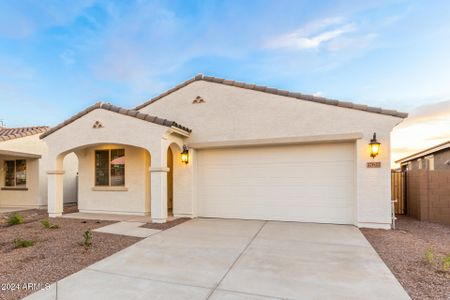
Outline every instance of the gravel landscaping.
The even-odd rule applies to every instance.
[[[49,219],[50,223],[58,225],[58,229],[45,229],[40,221],[48,216],[45,210],[29,210],[19,212],[25,219],[25,224],[7,226],[5,215],[0,215],[0,299],[19,299],[34,292],[32,289],[28,290],[23,288],[23,284],[31,283],[42,284],[50,284],[82,269],[87,266],[112,254],[140,240],[140,238],[93,232],[92,241],[92,246],[86,249],[80,244],[83,240],[83,233],[89,229],[93,229],[111,224],[116,222],[59,218]],[[35,245],[25,248],[14,248],[12,241],[19,238],[33,241]],[[21,289],[13,291],[5,291],[12,288],[9,284],[20,285]]]
[[[397,221],[397,230],[388,230],[366,229],[361,230],[383,260],[406,290],[412,299],[450,299],[450,271],[443,271],[442,257],[450,255],[450,226],[418,221],[401,215]],[[428,260],[426,257],[428,253]]]
[[[115,223],[114,221],[105,221],[59,218],[49,218],[50,223],[60,227],[55,229],[46,229],[40,222],[47,217],[46,211],[34,209],[18,212],[24,219],[24,224],[8,226],[7,218],[11,213],[0,215],[0,299],[19,299],[34,292],[33,288],[29,289],[24,288],[23,284],[50,284],[82,269],[89,265],[139,241],[141,238],[93,232],[92,247],[85,247],[81,244],[84,232]],[[360,229],[386,264],[413,299],[450,299],[450,271],[446,271],[442,259],[450,254],[450,226],[418,221],[408,217],[400,216],[397,222],[397,230]],[[154,229],[165,230],[191,219],[181,218],[162,224],[146,224],[141,227]],[[22,248],[15,248],[13,242],[16,238],[33,241],[33,245]],[[65,207],[65,213],[78,211],[76,206]],[[11,286],[7,284],[14,284],[15,290],[10,292]]]

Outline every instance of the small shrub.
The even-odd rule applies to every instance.
[[[80,244],[86,249],[90,248],[92,245],[92,232],[89,228],[89,230],[85,231],[83,235],[83,239],[84,239]]]
[[[450,269],[450,254],[448,254],[448,255],[444,257],[441,259],[442,263],[442,271],[448,272]]]
[[[59,226],[55,224],[50,223],[48,219],[47,218],[43,220],[42,219],[41,224],[42,224],[44,228],[49,229],[55,229],[59,228]]]
[[[435,264],[434,259],[434,255],[433,250],[432,248],[428,248],[425,252],[424,256],[425,256],[426,261],[431,265],[434,265]]]
[[[24,223],[24,219],[23,216],[16,212],[16,213],[13,214],[9,216],[7,222],[10,226],[15,225],[22,224]]]
[[[14,248],[24,248],[29,247],[34,245],[34,241],[30,240],[20,239],[22,238],[16,238],[18,239],[14,239],[13,242]]]

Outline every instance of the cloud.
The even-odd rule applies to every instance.
[[[7,78],[12,79],[17,81],[20,80],[29,80],[33,79],[36,75],[36,70],[30,66],[24,61],[16,57],[0,55],[0,79]]]
[[[70,1],[28,1],[16,1],[12,6],[12,2],[4,1],[0,2],[0,37],[16,38],[19,39],[28,37],[38,31],[54,26],[61,26],[73,22],[82,12],[86,8],[92,4],[92,0]]]
[[[72,50],[68,49],[68,50],[63,51],[59,56],[62,61],[67,65],[73,65],[76,61],[75,56],[75,52]]]
[[[342,36],[341,38],[332,40],[327,44],[327,49],[331,51],[337,51],[345,49],[361,49],[368,48],[378,36],[377,34],[373,33],[368,33],[368,34],[357,36]]]
[[[338,18],[329,18],[310,23],[303,27],[292,32],[289,32],[273,38],[267,42],[266,47],[272,49],[289,49],[294,50],[315,49],[326,43],[334,40],[348,33],[356,31],[356,26],[352,23],[344,23],[342,19]]]
[[[392,159],[394,161],[446,141],[450,140],[450,100],[420,106],[410,113],[410,117],[405,120],[392,131],[391,137]]]

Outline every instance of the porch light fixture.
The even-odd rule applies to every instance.
[[[183,151],[181,153],[181,162],[186,163],[184,164],[188,164],[189,160],[189,151],[187,147],[187,146],[184,145],[183,147]]]
[[[375,134],[374,132],[373,137],[370,141],[369,145],[370,149],[370,155],[373,159],[374,158],[379,154],[380,147],[380,143],[377,141],[376,136],[376,132]]]

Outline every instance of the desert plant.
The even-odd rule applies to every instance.
[[[83,240],[80,244],[86,248],[84,249],[87,249],[92,246],[92,232],[89,228],[88,230],[84,232],[83,236]]]
[[[448,255],[444,257],[441,259],[442,263],[442,270],[446,272],[448,272],[450,269],[450,254],[448,254]]]
[[[431,247],[426,250],[424,255],[427,262],[431,265],[435,265],[434,259],[434,255],[433,250]]]
[[[42,224],[44,228],[49,229],[55,229],[59,228],[59,226],[55,224],[50,223],[48,219],[48,218],[41,220],[41,224]]]
[[[29,247],[34,245],[34,241],[30,240],[20,239],[22,238],[16,238],[18,239],[14,239],[13,242],[14,248],[24,248]]]
[[[15,225],[22,224],[24,223],[24,219],[23,216],[16,212],[16,213],[10,215],[8,218],[7,222],[10,226]]]

